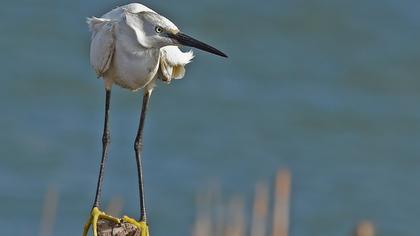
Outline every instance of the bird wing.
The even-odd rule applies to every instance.
[[[173,79],[182,79],[185,74],[185,68],[184,68],[186,64],[190,63],[194,56],[192,51],[187,52],[183,52],[176,46],[167,46],[160,49],[160,65],[158,74],[158,78],[164,81],[169,83]]]
[[[115,49],[115,37],[114,32],[115,28],[115,24],[112,20],[101,18],[91,17],[93,18],[88,18],[87,22],[92,33],[91,45],[90,52],[90,62],[92,66],[95,70],[97,75],[100,77],[109,69]]]

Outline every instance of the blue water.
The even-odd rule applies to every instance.
[[[168,86],[160,83],[153,96],[145,132],[144,158],[147,201],[153,235],[189,235],[195,213],[195,197],[197,192],[207,188],[208,180],[217,179],[221,183],[224,196],[243,195],[251,203],[254,185],[259,181],[272,179],[278,167],[288,167],[293,173],[292,235],[348,235],[354,224],[363,219],[372,219],[382,236],[418,235],[420,210],[420,45],[420,3],[416,1],[365,0],[345,1],[310,0],[258,1],[149,1],[142,2],[172,19],[184,31],[216,46],[230,55],[228,61],[196,50],[197,57],[189,67],[185,78]],[[31,235],[38,234],[45,193],[49,185],[55,187],[60,195],[54,235],[79,235],[93,200],[100,157],[104,96],[103,85],[90,67],[88,56],[90,35],[85,24],[85,16],[98,16],[117,5],[123,5],[128,1],[66,1],[60,0],[16,1],[4,0],[0,9],[0,60],[2,73],[0,91],[1,125],[0,146],[0,227],[4,235]],[[105,180],[103,201],[105,206],[115,195],[124,198],[124,212],[135,217],[138,211],[135,164],[132,146],[138,121],[142,93],[131,93],[114,88],[111,112],[112,144]]]

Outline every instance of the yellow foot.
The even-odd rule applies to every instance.
[[[123,222],[126,222],[135,225],[141,232],[141,236],[149,236],[149,231],[147,223],[144,221],[139,221],[139,222],[127,216],[125,216],[122,218]]]
[[[120,223],[120,219],[117,218],[106,214],[106,213],[100,211],[99,208],[95,207],[94,207],[91,212],[90,216],[86,223],[85,223],[83,232],[83,236],[87,236],[90,227],[92,224],[93,231],[93,235],[95,236],[99,235],[97,233],[97,223],[99,219],[102,219],[117,223]]]

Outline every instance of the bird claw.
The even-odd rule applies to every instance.
[[[145,221],[137,221],[127,216],[124,216],[122,219],[123,222],[126,222],[131,224],[135,226],[139,229],[141,234],[140,236],[149,236],[149,232],[148,225]]]
[[[86,223],[85,223],[83,232],[83,236],[87,236],[90,226],[92,225],[93,230],[93,234],[94,236],[98,236],[97,231],[97,223],[99,219],[102,219],[117,223],[119,224],[121,221],[121,220],[115,217],[108,215],[105,213],[101,211],[100,211],[98,207],[94,207],[91,212],[90,216]]]

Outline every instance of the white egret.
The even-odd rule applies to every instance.
[[[94,17],[88,18],[87,22],[92,33],[90,53],[90,61],[98,76],[103,79],[106,93],[105,106],[105,120],[102,140],[103,148],[95,199],[89,219],[85,225],[83,235],[87,235],[90,225],[92,225],[94,235],[97,236],[97,219],[105,219],[117,222],[126,221],[134,224],[142,230],[142,236],[148,235],[148,230],[144,194],[141,155],[144,123],[150,97],[157,80],[169,82],[173,79],[181,79],[185,73],[184,66],[192,61],[194,56],[191,51],[184,53],[177,47],[183,45],[197,48],[223,57],[227,57],[224,53],[181,32],[174,23],[143,5],[138,3],[132,3],[112,10],[99,18]],[[108,148],[110,141],[110,135],[108,121],[110,107],[111,89],[114,84],[133,91],[144,89],[143,101],[139,125],[134,145],[139,183],[140,207],[140,215],[139,222],[127,217],[120,219],[108,215],[99,210],[105,163],[108,157]]]

